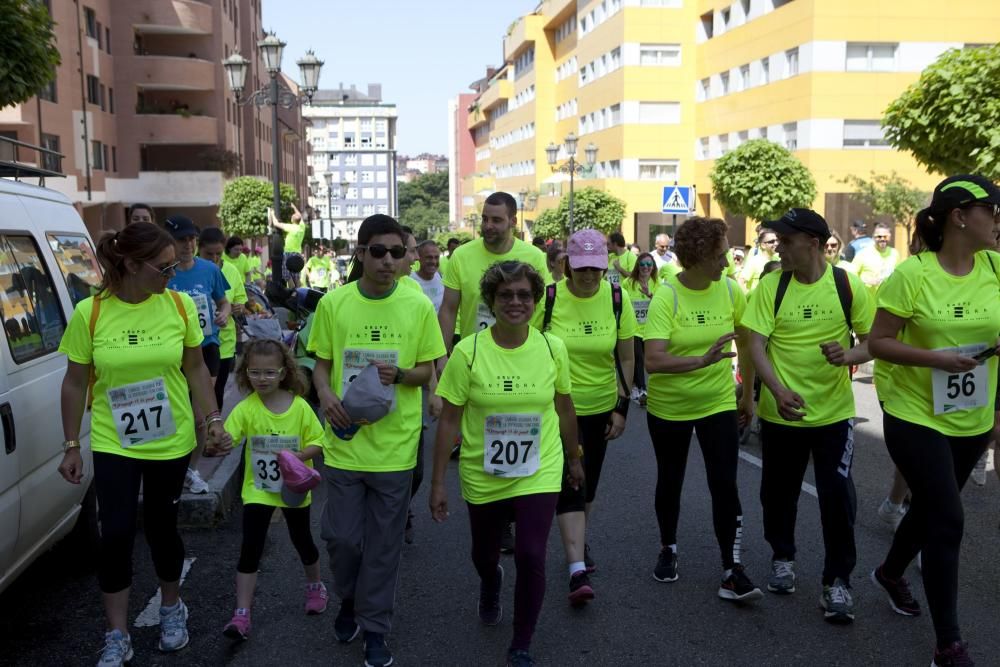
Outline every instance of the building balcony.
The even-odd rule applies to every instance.
[[[513,85],[506,77],[493,82],[490,86],[480,97],[478,101],[480,108],[483,112],[487,111],[491,109],[501,102],[513,97]]]
[[[569,16],[571,9],[576,10],[576,0],[542,0],[539,5],[536,11],[544,16],[546,21],[546,27],[550,28],[554,28]]]
[[[154,206],[185,207],[216,206],[220,203],[225,182],[225,176],[221,171],[140,171],[136,179],[109,179],[107,194],[109,201],[121,201],[128,202],[141,201]]]
[[[134,29],[141,34],[211,34],[213,30],[213,6],[197,0],[158,0],[155,2],[143,3],[142,7],[133,10],[132,20]]]
[[[199,145],[210,144],[214,145],[219,143],[218,120],[212,116],[206,116],[171,114],[146,114],[140,113],[135,116],[136,124],[136,139],[139,144],[194,144]]]
[[[217,89],[216,77],[218,64],[210,61],[196,58],[168,56],[139,56],[134,59],[136,65],[135,82],[138,87],[145,90],[210,91]]]
[[[520,17],[513,25],[504,39],[504,58],[506,62],[511,63],[522,49],[530,43],[534,43],[546,21],[546,17],[539,15],[529,15]]]

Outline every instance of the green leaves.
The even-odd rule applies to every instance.
[[[576,190],[574,201],[574,230],[589,228],[595,229],[606,235],[619,230],[626,212],[626,203],[605,191],[590,187]],[[569,234],[569,193],[561,198],[558,208],[545,210],[537,216],[531,230],[533,236],[548,239],[566,238]]]
[[[249,176],[244,176],[231,181],[225,186],[219,208],[218,215],[224,231],[229,235],[248,237],[262,236],[268,234],[267,209],[273,205],[273,183]],[[285,222],[290,221],[292,213],[291,204],[297,200],[296,192],[291,185],[282,182],[280,189],[282,209],[278,216]]]
[[[986,47],[949,50],[923,72],[917,82],[912,85],[886,109],[882,122],[886,139],[895,149],[910,152],[917,161],[929,171],[949,175],[960,173],[977,173],[995,181],[1000,179],[1000,62],[1000,44]]]
[[[765,139],[757,139],[746,142],[718,159],[709,175],[715,197],[727,212],[734,215],[742,215],[758,221],[773,220],[795,207],[810,207],[816,196],[815,181],[807,168],[784,147]]]
[[[55,45],[55,35],[51,18],[43,3],[31,0],[0,0],[0,34],[3,38],[0,42],[0,108],[24,102],[34,96],[55,78],[56,68],[62,61]]]
[[[419,241],[429,238],[434,234],[434,230],[447,228],[449,221],[448,178],[447,172],[436,172],[421,175],[410,182],[400,184],[398,196],[400,215],[400,224],[410,227]]]
[[[930,194],[913,187],[909,182],[894,171],[889,174],[877,174],[873,171],[869,181],[852,174],[841,181],[854,187],[853,198],[867,205],[876,216],[884,215],[889,217],[897,224],[904,225],[909,242],[916,213],[927,205],[930,199]]]

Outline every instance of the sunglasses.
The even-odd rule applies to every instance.
[[[994,218],[1000,217],[1000,205],[995,204],[991,204],[983,202],[975,202],[977,203],[972,203],[966,206],[966,208],[983,208],[991,212]]]
[[[840,248],[840,245],[836,243],[832,243],[834,244],[826,244],[826,249],[837,250]]]
[[[535,301],[533,293],[527,290],[518,290],[516,291],[508,290],[498,291],[495,297],[497,301],[505,303],[510,303],[516,298],[519,302],[524,303],[533,302]]]
[[[394,259],[402,259],[407,253],[406,247],[399,245],[390,247],[380,244],[374,244],[367,246],[359,246],[359,249],[367,251],[369,255],[375,259],[383,259],[387,253]]]
[[[164,267],[160,268],[152,265],[147,262],[143,262],[149,267],[158,273],[163,277],[169,277],[174,274],[176,269],[179,265],[180,261],[174,263]]]
[[[654,266],[656,265],[652,262],[644,261],[638,263],[639,268],[640,267],[650,268]]]

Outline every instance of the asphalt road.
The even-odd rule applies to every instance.
[[[934,640],[929,614],[915,619],[896,615],[867,578],[890,544],[891,530],[875,516],[890,479],[891,464],[881,439],[881,420],[871,385],[863,378],[854,383],[859,409],[854,471],[859,501],[857,535],[860,563],[853,579],[858,621],[846,628],[825,624],[818,606],[823,551],[816,498],[805,492],[801,496],[798,529],[798,593],[782,598],[769,594],[755,606],[738,607],[717,598],[718,558],[701,455],[693,444],[684,493],[680,531],[680,580],[673,584],[656,583],[650,574],[659,548],[653,508],[655,468],[643,410],[632,408],[625,436],[610,447],[589,539],[599,569],[593,580],[598,599],[582,611],[566,606],[567,576],[557,528],[552,531],[549,548],[547,597],[531,652],[540,665],[928,665]],[[337,601],[323,617],[307,617],[302,613],[303,592],[301,568],[281,521],[274,523],[262,564],[250,642],[235,646],[220,634],[234,604],[234,571],[239,549],[240,509],[218,529],[186,532],[185,541],[192,563],[181,593],[190,609],[191,646],[168,657],[156,652],[157,627],[132,628],[137,665],[363,665],[360,641],[345,647],[334,641],[332,630]],[[501,665],[510,639],[514,566],[511,557],[505,557],[508,576],[504,591],[505,619],[499,628],[482,628],[476,616],[478,581],[470,561],[467,513],[459,500],[456,464],[449,470],[452,516],[444,525],[433,525],[426,509],[426,484],[417,500],[417,543],[405,547],[397,596],[397,612],[390,642],[399,665]],[[103,618],[95,577],[65,546],[48,553],[0,597],[0,663],[24,665],[94,665],[102,644]],[[991,471],[985,488],[971,485],[965,490],[966,526],[960,577],[960,617],[966,639],[980,665],[1000,665],[1000,587],[998,583],[1000,483]],[[760,449],[751,442],[740,465],[740,485],[745,514],[744,561],[751,577],[764,588],[771,554],[763,539],[758,494],[761,471],[752,461]],[[141,539],[136,546],[136,573],[130,618],[138,617],[157,589],[147,549]],[[327,563],[316,520],[323,500],[321,493],[314,505],[314,534]],[[918,572],[910,570],[916,596],[924,600]]]

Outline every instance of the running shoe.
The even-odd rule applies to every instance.
[[[342,643],[348,643],[352,641],[360,634],[361,630],[355,619],[353,598],[342,600],[340,609],[334,623],[334,629],[337,640]]]
[[[172,608],[160,607],[160,621],[161,633],[159,643],[159,650],[163,652],[174,652],[183,649],[189,643],[189,637],[187,629],[188,610],[183,601],[179,600]]]
[[[513,649],[508,652],[506,667],[534,667],[535,663],[526,650],[513,650]]]
[[[575,607],[579,607],[583,606],[595,597],[594,591],[591,585],[586,571],[579,571],[570,577],[568,598],[571,605]]]
[[[513,523],[507,520],[504,525],[503,532],[501,538],[501,544],[500,551],[504,554],[513,554],[515,549],[515,539],[513,530]]]
[[[101,652],[101,657],[96,667],[121,667],[133,659],[134,653],[132,648],[130,636],[124,634],[119,630],[113,630],[105,634],[105,645]]]
[[[647,390],[644,388],[640,390],[639,402],[638,400],[640,406],[645,407],[648,401],[648,397]]]
[[[367,632],[364,633],[364,645],[365,667],[388,667],[393,664],[393,657],[383,633]]]
[[[988,454],[988,449],[978,460],[971,473],[970,478],[973,483],[978,486],[984,486],[986,482],[986,469]]]
[[[905,504],[896,505],[887,498],[879,505],[878,514],[879,518],[888,525],[892,526],[893,530],[897,529],[899,524],[906,513],[907,509]]]
[[[901,576],[897,581],[884,576],[881,565],[871,572],[871,580],[883,589],[888,595],[890,604],[894,611],[901,615],[913,617],[921,615],[921,609],[919,604],[913,597],[907,580]]]
[[[764,597],[761,590],[755,586],[745,573],[744,567],[740,564],[736,564],[732,569],[731,574],[724,578],[718,590],[718,596],[723,599],[741,602],[748,602],[758,600]]]
[[[322,614],[327,609],[328,603],[328,595],[326,587],[322,582],[306,584],[305,603],[305,611],[307,615],[315,615]]]
[[[974,662],[968,652],[968,644],[964,642],[954,642],[947,648],[943,650],[935,650],[934,657],[930,667],[974,667]]]
[[[674,582],[679,578],[676,555],[670,547],[662,547],[659,553],[653,576],[655,580],[665,583]]]
[[[229,623],[224,627],[223,634],[228,638],[240,641],[248,639],[251,625],[250,617],[250,613],[248,609],[237,609]]]
[[[823,592],[820,598],[820,605],[824,610],[824,619],[832,623],[839,624],[849,624],[855,619],[853,599],[851,595],[849,585],[840,578],[836,578],[831,586],[823,586]]]
[[[208,493],[210,489],[208,485],[196,470],[188,467],[185,478],[185,486],[191,493],[198,494],[204,494]]]
[[[589,544],[585,544],[584,557],[584,563],[588,574],[596,573],[596,564],[591,556]]]
[[[478,604],[478,612],[480,620],[484,625],[491,626],[496,626],[502,621],[503,611],[500,601],[500,595],[502,588],[504,575],[504,571],[502,567],[498,565],[497,570],[497,578],[496,585],[491,589],[481,580],[480,593]]]
[[[768,591],[778,594],[790,594],[795,592],[795,582],[794,561],[780,559],[772,561],[772,572],[767,587]]]
[[[640,392],[639,387],[633,386],[631,390],[630,396],[630,400],[638,402],[640,396]]]

